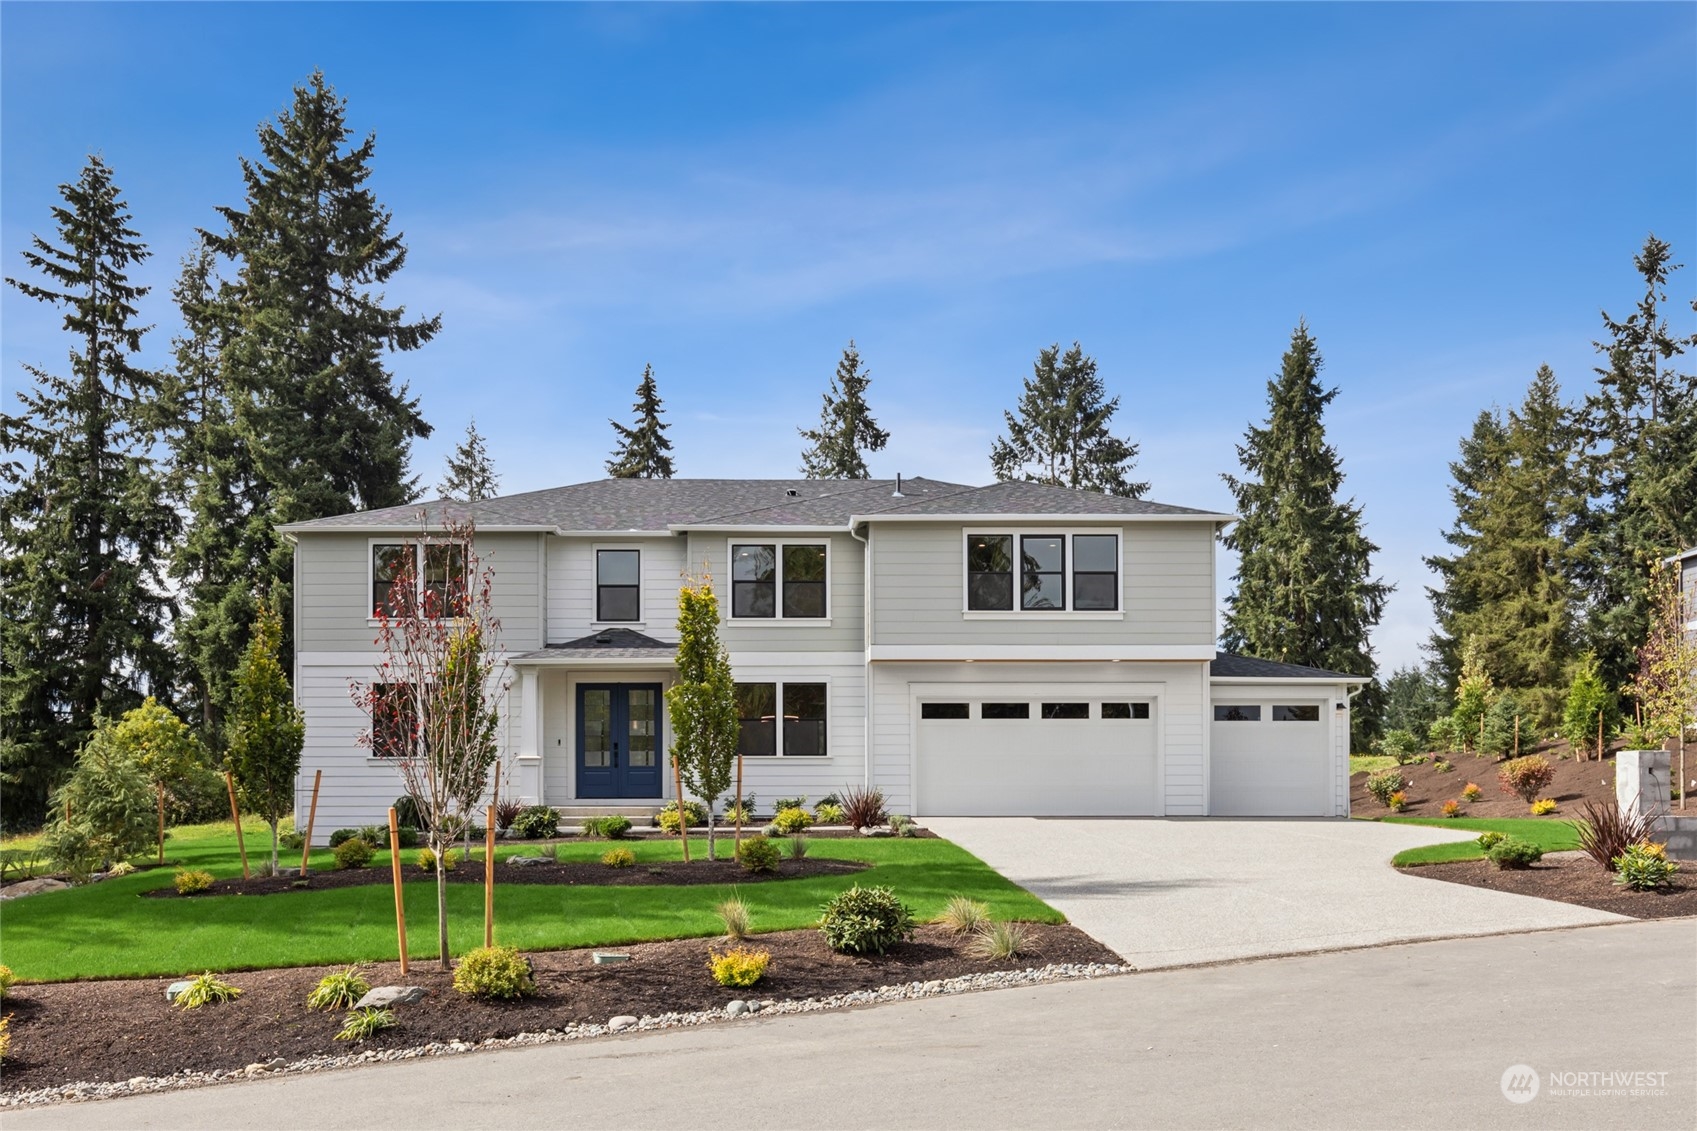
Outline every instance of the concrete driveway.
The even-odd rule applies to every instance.
[[[1430,827],[1332,819],[1133,819],[931,818],[924,823],[1040,897],[1137,968],[1148,969],[1433,939],[1628,921],[1610,912],[1401,874],[1389,865],[1392,855],[1407,848],[1468,838],[1473,834]]]

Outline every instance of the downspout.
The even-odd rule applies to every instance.
[[[872,554],[870,542],[871,532],[869,525],[864,539],[857,531],[851,521],[847,529],[851,536],[863,544],[863,780],[863,788],[870,790],[873,784],[872,768],[874,747],[874,693],[871,662],[869,658],[872,641],[872,614],[873,592]]]

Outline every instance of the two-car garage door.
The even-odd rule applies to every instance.
[[[915,765],[915,807],[928,816],[1097,816],[1158,815],[1163,812],[1160,789],[1155,703],[1147,699],[1079,695],[1059,692],[1030,697],[1000,694],[992,698],[935,698],[917,704]]]
[[[1332,754],[1325,704],[1286,696],[1213,702],[1211,732],[1210,813],[1217,816],[1328,816],[1334,814]]]

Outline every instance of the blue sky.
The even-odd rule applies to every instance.
[[[683,475],[790,475],[841,347],[855,337],[872,372],[875,415],[894,436],[873,471],[988,482],[987,450],[1040,346],[1077,339],[1099,361],[1156,500],[1228,510],[1221,479],[1299,317],[1313,328],[1340,393],[1327,423],[1396,593],[1375,641],[1383,665],[1413,661],[1431,626],[1422,558],[1449,522],[1447,461],[1478,410],[1516,401],[1539,363],[1550,362],[1573,397],[1591,383],[1600,308],[1624,311],[1639,293],[1630,257],[1652,230],[1697,264],[1697,7],[1688,4],[976,6],[47,5],[0,5],[0,251],[7,273],[89,151],[105,154],[151,247],[148,357],[162,363],[175,322],[165,294],[194,229],[241,199],[237,157],[256,153],[254,130],[316,66],[348,97],[353,128],[378,133],[375,183],[412,253],[390,296],[445,320],[436,343],[393,361],[438,430],[414,455],[428,483],[474,413],[511,491],[597,477],[645,362],[655,365]],[[23,360],[54,366],[67,350],[53,316],[5,289],[0,381],[15,389]],[[1677,297],[1697,293],[1697,266],[1675,276]]]

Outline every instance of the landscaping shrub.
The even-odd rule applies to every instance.
[[[1478,836],[1476,840],[1480,848],[1487,853],[1493,848],[1508,838],[1506,833],[1495,831],[1486,831]]]
[[[522,812],[525,807],[521,801],[510,799],[504,799],[497,802],[495,806],[495,814],[496,826],[499,831],[504,833],[511,829],[514,821]]]
[[[898,814],[890,814],[888,820],[889,826],[895,836],[910,838],[917,836],[918,826],[910,817]]]
[[[616,840],[623,839],[633,827],[630,819],[619,814],[588,818],[582,824],[581,829],[584,836]]]
[[[806,795],[787,798],[778,798],[774,804],[774,811],[779,812],[793,808],[806,809]]]
[[[1402,729],[1394,729],[1386,732],[1378,741],[1376,745],[1380,754],[1393,758],[1398,765],[1405,765],[1419,760],[1422,754],[1420,741],[1413,733]]]
[[[663,807],[657,817],[657,822],[662,830],[672,835],[677,835],[679,831],[678,803],[674,800]],[[687,827],[700,827],[706,824],[708,816],[705,806],[695,800],[686,800],[684,808]]]
[[[392,806],[396,812],[397,825],[421,828],[425,825],[423,809],[418,799],[408,793],[396,799]]]
[[[208,890],[214,881],[214,877],[208,872],[201,870],[179,870],[175,875],[173,881],[176,891],[182,895],[188,895]]]
[[[192,979],[189,986],[175,999],[175,1005],[184,1010],[195,1009],[207,1004],[221,1003],[233,1000],[242,994],[242,990],[221,980],[209,971]]]
[[[1457,751],[1461,746],[1456,725],[1453,719],[1446,716],[1436,720],[1431,724],[1428,734],[1428,743],[1432,750],[1447,753]]]
[[[469,996],[509,1000],[533,994],[536,989],[529,962],[514,947],[478,947],[464,955],[454,973],[453,984],[456,991]]]
[[[1439,759],[1434,762],[1433,768],[1436,773],[1450,773],[1454,771],[1455,767],[1452,762],[1443,759]]]
[[[989,922],[988,905],[982,902],[958,895],[950,898],[935,922],[956,935],[971,933]]]
[[[751,913],[747,904],[737,895],[715,906],[715,911],[725,928],[725,936],[734,941],[742,940],[748,935],[751,923]]]
[[[1526,803],[1531,804],[1550,783],[1554,775],[1554,765],[1541,755],[1529,755],[1505,762],[1498,772],[1500,787],[1503,792],[1516,794]]]
[[[1479,801],[1482,797],[1482,788],[1476,783],[1468,782],[1462,791],[1462,798],[1470,803]]]
[[[830,949],[850,954],[885,954],[890,947],[912,935],[914,923],[911,909],[899,901],[889,887],[862,887],[857,884],[837,895],[824,905],[821,920],[821,930]]]
[[[1391,794],[1386,806],[1395,812],[1400,812],[1406,809],[1408,801],[1406,792],[1400,790]]]
[[[1639,892],[1671,887],[1673,877],[1678,871],[1678,865],[1667,858],[1665,844],[1642,841],[1629,846],[1614,862],[1616,874],[1615,883]]]
[[[1623,856],[1630,847],[1648,838],[1653,830],[1653,818],[1643,813],[1631,815],[1620,809],[1618,803],[1611,799],[1605,803],[1588,802],[1582,811],[1580,819],[1573,822],[1581,850],[1606,871],[1615,871],[1617,858]]]
[[[340,828],[333,831],[330,835],[328,843],[330,848],[334,849],[351,840],[359,837],[358,830],[347,828]]]
[[[986,960],[999,960],[1015,958],[1030,952],[1030,934],[1023,924],[1011,921],[984,923],[976,929],[974,938],[967,948],[968,954],[973,957]]]
[[[736,849],[736,858],[744,869],[752,873],[775,873],[778,869],[780,858],[779,850],[773,841],[764,835],[757,834],[743,839]]]
[[[818,823],[824,825],[834,825],[844,823],[844,810],[839,804],[828,802],[821,802],[815,809],[815,816]]]
[[[9,1031],[10,1015],[0,1016],[0,1064],[4,1063],[6,1057],[9,1053],[10,1035]]]
[[[2,1003],[17,979],[15,975],[9,966],[0,965],[0,1001]]]
[[[1517,700],[1510,692],[1504,691],[1492,700],[1484,715],[1482,732],[1479,736],[1478,743],[1481,752],[1496,757],[1506,756],[1514,751],[1516,725],[1515,721],[1521,710]]]
[[[1388,768],[1369,775],[1365,785],[1367,792],[1384,806],[1390,807],[1392,795],[1403,789],[1406,784],[1399,769]]]
[[[510,826],[514,836],[525,840],[550,839],[558,833],[558,814],[551,806],[537,805],[524,808],[515,816]]]
[[[372,987],[362,975],[358,966],[350,966],[342,971],[329,974],[323,977],[307,998],[306,1007],[310,1010],[327,1010],[353,1007]]]
[[[741,802],[733,801],[727,804],[722,820],[727,824],[752,824],[754,820],[754,795],[751,794]]]
[[[367,825],[360,828],[357,832],[358,837],[363,840],[375,850],[379,850],[389,847],[390,838],[387,827],[379,825]]]
[[[433,873],[436,868],[436,854],[433,849],[427,847],[420,850],[415,858],[417,868],[421,871]],[[459,855],[454,849],[446,849],[442,855],[442,869],[446,872],[453,871],[459,860]]]
[[[295,852],[301,851],[304,846],[304,835],[296,830],[285,833],[280,833],[278,840],[280,849]]]
[[[1557,802],[1550,798],[1544,798],[1533,802],[1530,807],[1531,814],[1535,816],[1543,816],[1555,812],[1557,808]]]
[[[137,871],[136,867],[127,861],[121,860],[112,865],[106,872],[107,878],[119,878],[133,874]]]
[[[50,809],[52,816],[40,841],[48,860],[79,882],[110,863],[138,853],[154,843],[156,791],[141,764],[117,732],[122,723],[97,716],[95,730],[78,754],[69,778],[51,794]]]
[[[347,840],[336,847],[333,854],[336,869],[347,870],[362,868],[369,864],[375,853],[371,844],[357,837]]]
[[[1447,818],[1453,818],[1458,817],[1461,809],[1461,805],[1458,801],[1451,799],[1444,802],[1441,807],[1442,815]]]
[[[615,848],[606,852],[600,857],[600,861],[603,865],[613,868],[625,868],[633,866],[636,862],[635,854],[628,848]]]
[[[416,847],[419,843],[420,835],[417,828],[407,825],[399,825],[396,831],[396,841],[399,847],[403,849]],[[382,848],[384,845],[376,845],[375,848]]]
[[[803,808],[790,806],[778,810],[772,823],[780,834],[787,835],[803,831],[813,824],[813,815]]]
[[[804,834],[796,833],[788,838],[789,855],[791,860],[800,860],[806,857],[809,845],[809,840]]]
[[[347,1014],[342,1027],[335,1036],[335,1040],[341,1040],[361,1042],[379,1032],[392,1027],[396,1024],[394,1012],[390,1008],[378,1007],[368,1007],[361,1009],[353,1010]]]
[[[769,964],[770,956],[768,952],[736,947],[722,954],[717,953],[711,954],[708,964],[714,979],[721,986],[736,988],[751,987],[761,980]]]
[[[1489,849],[1486,855],[1499,870],[1524,870],[1540,860],[1544,851],[1535,844],[1513,837],[1506,837]]]
[[[841,804],[845,822],[855,831],[884,824],[887,817],[882,791],[851,786],[845,789]]]

